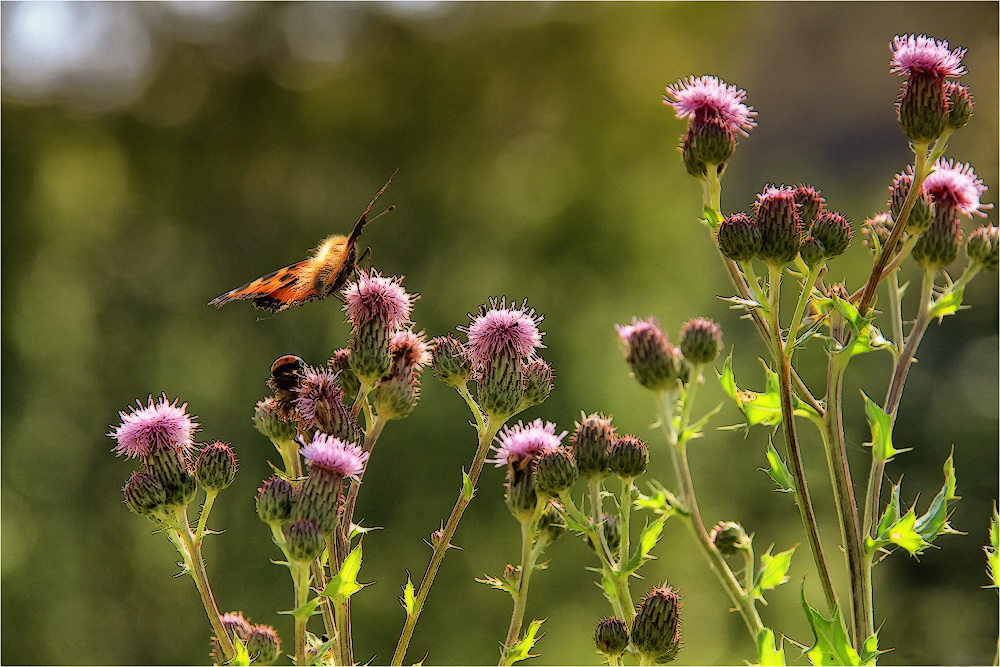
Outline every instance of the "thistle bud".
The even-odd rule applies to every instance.
[[[610,470],[610,450],[615,437],[615,427],[611,424],[611,419],[597,413],[583,417],[576,427],[571,438],[571,446],[580,476],[590,481],[600,480],[607,476]]]
[[[696,116],[690,123],[687,131],[682,139],[681,149],[684,165],[689,174],[698,178],[705,177],[709,168],[717,168],[728,161],[734,153],[737,143],[735,133],[730,124],[721,118],[709,116]]]
[[[889,237],[894,223],[892,218],[889,213],[882,212],[874,215],[872,218],[867,219],[862,227],[862,233],[867,239],[864,244],[868,246],[874,251],[878,251]]]
[[[204,446],[195,464],[195,476],[199,484],[207,491],[220,491],[231,485],[235,478],[238,466],[238,461],[230,445],[219,440]]]
[[[912,234],[916,234],[926,229],[931,223],[934,213],[931,196],[922,188],[918,193],[906,223],[906,230]],[[891,213],[894,220],[898,220],[913,180],[912,173],[902,172],[896,175],[890,188],[890,195],[889,204]]]
[[[685,359],[694,364],[705,364],[713,362],[721,351],[723,346],[721,328],[713,321],[706,318],[695,318],[684,324],[680,336],[680,349]]]
[[[803,227],[794,191],[786,187],[768,187],[759,195],[755,205],[754,220],[761,230],[761,248],[758,255],[765,262],[775,267],[791,261],[797,256],[802,236]]]
[[[253,421],[255,428],[272,442],[280,442],[292,440],[296,437],[296,424],[283,418],[275,398],[270,397],[256,403]]]
[[[286,532],[286,548],[289,558],[300,563],[306,563],[321,555],[325,544],[324,533],[314,521],[302,519],[291,522]]]
[[[710,531],[710,539],[718,551],[722,554],[728,556],[734,555],[747,549],[750,544],[750,540],[741,525],[734,522],[724,521],[716,524]]]
[[[251,658],[251,665],[272,665],[280,655],[280,638],[273,627],[265,625],[253,626],[246,638],[246,649]]]
[[[902,86],[897,106],[898,117],[901,128],[908,139],[915,143],[928,143],[940,137],[946,127],[949,117],[948,105],[944,89],[944,79],[936,76],[914,73]]]
[[[824,258],[830,258],[838,256],[847,250],[853,238],[853,231],[850,221],[840,213],[834,212],[821,212],[813,223],[811,230],[811,235],[820,241],[824,249]]]
[[[542,495],[556,497],[562,492],[571,488],[575,483],[579,474],[571,451],[564,447],[559,447],[544,452],[534,460],[534,478],[537,491]]]
[[[794,189],[794,197],[796,202],[799,206],[799,211],[803,225],[807,227],[825,207],[825,200],[821,195],[820,191],[811,186],[805,185],[800,185]]]
[[[140,471],[133,471],[123,488],[124,502],[129,509],[139,515],[149,517],[160,511],[166,503],[166,493],[163,487],[157,479],[151,475]]]
[[[294,501],[294,494],[291,484],[286,480],[277,476],[272,476],[259,488],[256,497],[256,511],[261,520],[270,525],[280,525],[290,520]]]
[[[392,359],[390,349],[390,332],[380,321],[371,321],[363,324],[355,330],[351,340],[351,352],[349,359],[351,369],[359,379],[371,384],[387,374],[390,368]]]
[[[662,664],[675,660],[681,647],[680,596],[672,587],[665,585],[649,592],[638,606],[630,637],[633,647],[646,659],[656,664]]]
[[[624,345],[626,360],[632,370],[632,374],[641,385],[654,391],[667,390],[675,387],[681,370],[681,351],[671,344],[654,318],[643,321],[634,317],[631,325],[616,325],[619,336]]]
[[[913,248],[912,255],[922,266],[929,269],[936,270],[951,263],[957,258],[961,245],[962,236],[959,220],[955,211],[949,207],[937,206],[934,220],[928,228],[921,234]]]
[[[244,617],[242,613],[238,611],[233,611],[221,615],[220,620],[227,635],[231,640],[234,636],[241,641],[245,641],[251,630],[251,625]],[[213,664],[223,665],[228,659],[219,647],[218,638],[213,635],[211,641],[212,646],[211,655]]]
[[[505,501],[514,518],[522,522],[531,520],[534,516],[539,503],[539,499],[533,474],[526,470],[508,474],[508,480],[505,485]]]
[[[973,108],[973,100],[967,87],[963,85],[951,82],[946,82],[944,86],[945,93],[948,103],[948,117],[946,123],[947,127],[952,130],[956,130],[965,126],[968,122],[972,114]]]
[[[995,226],[981,226],[969,236],[966,246],[966,252],[971,264],[979,266],[982,270],[996,272],[1000,263],[1000,229]]]
[[[524,364],[522,368],[522,376],[524,391],[520,410],[526,409],[542,403],[547,399],[553,388],[553,372],[550,364],[541,358],[535,358]]]
[[[629,643],[629,631],[625,621],[612,617],[601,620],[595,628],[594,639],[597,650],[610,658],[617,658],[625,651]]]
[[[167,508],[182,508],[187,506],[195,497],[197,490],[197,482],[191,470],[187,457],[177,449],[158,449],[150,453],[145,459],[147,470],[162,486],[166,495],[164,503]]]
[[[550,503],[545,511],[541,515],[538,522],[538,529],[540,538],[545,544],[549,544],[555,541],[565,534],[567,528],[559,511]]]
[[[433,338],[431,342],[432,356],[432,369],[434,376],[449,386],[459,386],[468,381],[472,373],[472,363],[462,342],[449,335]]]
[[[640,439],[634,436],[628,435],[616,438],[611,445],[609,457],[610,471],[621,479],[630,480],[640,476],[645,472],[649,462],[649,453],[647,445]]]
[[[717,230],[716,239],[720,252],[729,259],[735,261],[746,261],[752,259],[759,253],[761,246],[761,230],[754,220],[744,213],[738,213],[724,219]]]
[[[825,256],[825,248],[822,242],[814,236],[808,236],[802,243],[799,250],[800,256],[805,263],[811,268],[818,266],[824,262]]]
[[[350,358],[351,353],[350,348],[341,348],[334,351],[327,365],[335,374],[344,396],[349,402],[353,402],[354,398],[359,394],[360,388],[360,382],[351,367]]]

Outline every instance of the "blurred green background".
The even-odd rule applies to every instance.
[[[857,224],[885,205],[888,183],[909,157],[892,108],[901,79],[888,72],[889,42],[896,33],[926,33],[964,47],[977,114],[951,141],[949,155],[972,163],[995,201],[997,178],[997,4],[945,2],[899,3],[85,3],[5,2],[2,7],[3,124],[2,661],[12,663],[151,664],[205,662],[209,629],[190,579],[177,578],[173,547],[120,502],[130,463],[113,457],[106,434],[126,405],[160,391],[187,402],[202,425],[201,438],[232,441],[241,460],[240,476],[216,507],[206,558],[220,604],[290,636],[288,575],[267,561],[279,555],[253,510],[253,496],[276,453],[249,421],[273,359],[288,352],[320,364],[348,338],[339,302],[330,299],[270,317],[242,303],[215,310],[205,302],[224,291],[300,258],[327,233],[345,232],[394,168],[400,172],[383,201],[399,208],[367,229],[361,245],[373,247],[373,265],[421,295],[413,318],[430,336],[453,332],[489,296],[525,297],[544,316],[545,356],[556,368],[556,389],[547,403],[526,413],[571,429],[581,410],[611,412],[620,428],[653,444],[652,477],[671,480],[650,396],[628,377],[612,325],[652,313],[674,337],[685,319],[701,315],[720,321],[742,385],[760,387],[762,347],[751,327],[715,297],[733,293],[699,216],[699,185],[684,173],[676,146],[684,126],[660,100],[665,86],[689,75],[714,74],[747,90],[760,124],[740,145],[723,182],[726,213],[745,208],[765,183],[812,183]],[[990,273],[968,287],[967,310],[929,329],[910,377],[897,427],[896,446],[914,448],[888,467],[907,501],[928,502],[941,484],[941,464],[954,446],[961,499],[951,522],[968,535],[944,537],[918,561],[897,553],[875,571],[884,664],[984,664],[996,651],[997,597],[986,585],[982,547],[997,486],[997,281]],[[355,598],[356,656],[382,664],[390,658],[404,615],[396,599],[408,571],[419,577],[430,553],[423,541],[449,511],[475,442],[463,401],[427,374],[421,403],[410,418],[387,427],[370,466],[358,509],[366,524],[385,528],[367,536],[362,580],[375,582]],[[432,594],[408,655],[431,664],[493,664],[510,615],[510,598],[472,580],[517,559],[518,529],[502,502],[502,472],[489,467]],[[804,542],[794,506],[761,471],[768,432],[712,432],[691,450],[705,520],[737,519],[756,535],[757,552]],[[754,657],[745,630],[681,524],[671,521],[634,595],[666,579],[684,593],[685,641],[679,664],[740,664]],[[609,609],[586,567],[595,563],[581,540],[567,536],[549,549],[550,567],[533,580],[528,617],[547,619],[534,664],[596,664],[591,627]],[[887,353],[856,360],[845,389],[851,460],[860,479],[868,461],[859,388],[881,401],[890,364]],[[816,605],[821,599],[804,544],[793,562],[790,583],[771,594],[764,621],[800,641],[810,640],[797,600],[802,579]],[[829,550],[838,542],[819,443],[805,427],[807,460]],[[860,242],[831,266],[831,278],[858,285],[871,262]],[[815,349],[798,362],[808,381],[820,386],[824,363]],[[710,381],[696,410],[706,412],[724,399]],[[738,423],[740,414],[727,403],[714,425]]]

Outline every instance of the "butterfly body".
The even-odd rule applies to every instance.
[[[369,219],[368,215],[377,200],[391,182],[391,178],[378,192],[355,224],[350,236],[332,235],[323,240],[307,259],[279,269],[217,297],[208,303],[217,307],[234,300],[250,299],[255,307],[275,313],[318,299],[322,299],[342,289],[357,268],[357,241],[364,226],[374,218]]]

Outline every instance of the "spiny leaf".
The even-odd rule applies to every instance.
[[[623,568],[624,571],[630,573],[635,571],[644,563],[653,558],[650,553],[653,548],[659,540],[661,536],[666,516],[662,516],[645,527],[640,536],[637,548]]]
[[[475,578],[474,581],[490,586],[498,590],[508,592],[511,596],[516,598],[517,594],[517,589],[502,579],[489,575],[485,575],[481,578]]]
[[[320,605],[322,602],[322,598],[318,596],[310,599],[305,603],[299,607],[288,611],[278,611],[277,614],[288,615],[292,615],[293,617],[307,619],[316,614]]]
[[[787,581],[787,574],[791,563],[791,559],[796,547],[772,556],[771,551],[773,545],[760,557],[760,569],[757,575],[751,594],[757,599],[764,600],[763,592],[774,588]]]
[[[995,503],[989,529],[989,537],[990,543],[984,547],[987,557],[987,573],[992,583],[990,587],[995,588],[1000,587],[1000,526],[1000,517]]]
[[[773,631],[769,628],[762,628],[758,633],[756,638],[758,657],[758,664],[762,667],[784,667],[786,662],[781,640],[780,639],[776,645]]]
[[[709,420],[717,414],[721,409],[723,404],[721,403],[712,410],[707,413],[700,419],[696,422],[692,424],[680,434],[679,439],[686,441],[701,436],[702,430]]]
[[[462,476],[463,480],[462,492],[463,498],[466,502],[470,502],[474,496],[475,490],[474,486],[468,474],[463,470]]]
[[[912,508],[889,529],[884,536],[880,535],[880,539],[899,546],[905,549],[912,555],[920,554],[930,545],[915,528],[916,517]]]
[[[340,570],[328,583],[321,595],[333,598],[338,601],[344,601],[369,584],[361,584],[356,580],[360,570],[362,559],[362,544],[358,544],[350,553],[344,562]]]
[[[787,466],[776,450],[773,444],[769,442],[768,449],[766,453],[769,466],[765,471],[772,479],[778,487],[778,491],[786,493],[795,493],[794,481]]]
[[[508,666],[525,659],[536,656],[530,653],[536,642],[540,637],[538,631],[544,620],[536,620],[532,621],[527,631],[519,642],[513,647],[509,649],[503,663],[504,665]]]
[[[850,643],[839,609],[835,607],[832,618],[827,618],[809,605],[805,595],[805,585],[803,581],[802,590],[802,604],[814,636],[814,644],[806,650],[805,654],[813,665],[818,666],[836,665],[856,667],[861,665],[860,657]]]
[[[405,610],[408,618],[414,615],[415,609],[415,594],[413,584],[408,574],[406,583],[403,589],[403,595],[400,599],[400,601]]]
[[[928,543],[933,542],[936,537],[942,534],[961,534],[948,524],[949,502],[960,498],[956,495],[957,485],[952,452],[945,463],[943,469],[945,480],[941,489],[930,504],[926,512],[915,521],[915,529]]]
[[[931,316],[940,319],[968,307],[962,305],[962,301],[964,293],[964,286],[957,289],[952,288],[947,291],[932,304],[931,311]]]
[[[869,424],[872,437],[871,445],[872,449],[872,455],[877,461],[888,462],[897,454],[909,451],[909,449],[897,450],[892,446],[892,418],[876,404],[862,391],[861,394],[864,400],[866,416]]]

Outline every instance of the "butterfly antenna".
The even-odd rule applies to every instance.
[[[395,206],[390,206],[383,212],[369,219],[368,216],[378,199],[386,190],[398,172],[397,168],[378,192],[374,196],[356,223],[348,239],[347,244],[349,248],[356,242],[362,230],[366,224],[374,220],[395,208]]]

